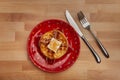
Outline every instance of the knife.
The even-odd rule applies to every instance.
[[[65,15],[67,19],[70,24],[75,30],[78,34],[88,47],[92,53],[94,57],[98,64],[99,63],[101,62],[101,60],[99,56],[93,48],[89,43],[86,38],[85,38],[83,34],[80,30],[78,26],[72,17],[68,10],[66,10]]]

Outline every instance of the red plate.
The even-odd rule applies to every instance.
[[[51,72],[59,72],[63,71],[67,69],[75,62],[78,57],[80,49],[80,41],[78,35],[75,31],[69,24],[65,22],[60,20],[52,19],[53,20],[49,20],[43,21],[44,22],[38,24],[38,25],[34,27],[29,36],[28,41],[27,48],[28,54],[32,62],[39,68],[44,71]],[[39,40],[43,34],[51,30],[52,30],[55,29],[59,30],[64,33],[64,34],[67,38],[69,46],[68,44],[68,50],[66,54],[60,58],[59,59],[51,60],[46,57],[42,54],[38,45],[39,41]]]

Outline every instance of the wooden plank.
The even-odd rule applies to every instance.
[[[24,31],[24,23],[22,22],[0,22],[1,27],[0,25],[0,31],[14,31],[12,32],[17,31]]]
[[[21,62],[17,61],[0,61],[0,74],[3,73],[12,72],[16,72],[19,71],[17,72],[22,71],[22,66]]]
[[[15,41],[15,32],[7,31],[8,32],[1,31],[0,34],[0,38],[1,36],[0,41],[1,42],[14,41]]]
[[[86,3],[93,4],[119,4],[120,2],[119,0],[104,0],[106,1],[100,0],[94,0],[96,1],[92,0],[85,0]]]

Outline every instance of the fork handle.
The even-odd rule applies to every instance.
[[[81,36],[81,37],[90,50],[92,53],[94,57],[98,64],[99,62],[100,64],[101,60],[99,56],[93,48],[89,43],[85,37],[83,36]]]
[[[100,41],[94,34],[90,29],[90,31],[91,33],[95,39],[98,45],[106,58],[109,58],[109,55],[107,51],[104,47]]]

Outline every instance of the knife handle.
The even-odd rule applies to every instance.
[[[104,47],[100,41],[94,34],[91,30],[89,30],[95,39],[99,47],[103,53],[106,58],[109,58],[109,55],[107,51]]]
[[[94,57],[98,64],[99,62],[100,64],[101,60],[99,56],[93,48],[88,42],[86,38],[83,36],[81,37],[90,50],[92,53]]]

